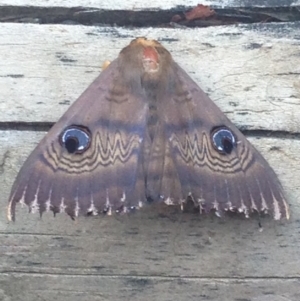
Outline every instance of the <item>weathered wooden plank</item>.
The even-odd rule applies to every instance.
[[[65,276],[24,274],[12,274],[0,275],[0,299],[4,301],[41,301],[45,300],[84,301],[96,301],[104,300],[108,301],[129,300],[134,301],[165,300],[163,301],[179,300],[204,301],[211,300],[234,301],[298,301],[300,297],[299,290],[299,283],[298,279],[285,280],[279,279],[262,279],[240,280],[212,279],[187,279],[183,277],[171,279],[155,277],[151,278],[145,277],[113,277],[65,275]]]
[[[299,257],[300,171],[298,166],[300,141],[275,138],[250,138],[274,168],[284,186],[291,206],[292,221],[276,223],[268,218],[261,219],[264,231],[260,232],[256,219],[245,220],[242,216],[227,217],[223,220],[210,216],[179,212],[176,208],[159,208],[152,206],[131,216],[81,218],[74,222],[61,213],[54,220],[51,214],[45,214],[41,221],[38,216],[28,215],[26,208],[18,208],[17,223],[7,223],[5,213],[9,191],[14,178],[21,165],[44,133],[34,132],[0,131],[0,300],[10,301],[59,300],[173,300],[298,301],[300,297],[299,289],[300,265]],[[98,74],[103,60],[115,58],[120,49],[136,36],[146,36],[158,39],[171,51],[175,58],[193,77],[239,127],[298,133],[300,124],[299,23],[221,27],[191,30],[175,29],[137,29],[86,27],[81,26],[0,24],[0,124],[14,122],[54,122]],[[105,9],[170,9],[177,5],[196,6],[198,1],[134,1],[68,1],[0,0],[0,5],[12,5],[63,6],[68,7],[81,6]],[[214,0],[200,3],[226,7],[243,6],[262,6],[262,1]],[[263,6],[288,6],[299,5],[300,1],[285,1],[269,0],[263,2]]]
[[[61,213],[55,220],[50,214],[44,215],[41,222],[37,216],[28,215],[25,209],[19,209],[16,223],[8,224],[5,215],[5,209],[11,184],[22,163],[44,133],[1,131],[0,136],[0,267],[0,300],[127,300],[182,300],[289,301],[299,300],[298,283],[300,267],[299,256],[299,169],[295,162],[299,162],[299,141],[295,140],[270,138],[250,139],[270,162],[281,179],[291,204],[292,218],[290,222],[280,224],[263,217],[264,231],[260,233],[256,219],[246,220],[241,217],[227,217],[223,220],[211,216],[205,217],[190,213],[180,213],[174,208],[157,208],[153,206],[132,216],[81,218],[75,223]],[[147,29],[131,30],[111,28],[1,24],[0,29],[1,65],[0,72],[0,122],[24,121],[55,122],[97,74],[104,59],[113,59],[121,48],[136,36],[144,35],[161,40],[180,63],[211,96],[235,123],[241,127],[255,129],[283,130],[289,132],[299,132],[299,90],[299,42],[297,38],[299,24],[274,24],[254,26],[225,27],[192,30],[172,29]],[[252,278],[245,281],[239,278]]]
[[[0,156],[1,160],[0,189],[1,193],[0,208],[0,273],[20,272],[60,274],[154,276],[224,277],[300,277],[299,248],[300,244],[299,225],[300,205],[299,201],[300,191],[299,186],[300,170],[296,163],[300,161],[300,141],[296,140],[268,138],[250,138],[274,168],[282,182],[291,206],[292,216],[290,222],[275,222],[268,218],[261,218],[264,230],[260,233],[257,218],[246,219],[242,216],[225,217],[223,220],[213,216],[202,216],[190,212],[181,214],[179,208],[169,207],[158,208],[152,205],[134,214],[122,216],[79,218],[75,223],[66,215],[60,214],[54,219],[51,214],[44,214],[41,221],[37,215],[27,215],[27,209],[18,207],[16,223],[7,223],[5,210],[11,184],[20,166],[34,146],[44,133],[8,131],[1,131],[0,136]]]
[[[174,8],[177,6],[192,7],[199,4],[199,0],[188,0],[184,1],[180,0],[169,0],[165,1],[153,0],[150,3],[142,0],[116,0],[112,1],[106,0],[102,1],[92,0],[73,1],[69,0],[1,0],[0,5],[21,6],[31,6],[50,7],[54,6],[65,7],[87,7],[105,9],[110,10],[114,9],[123,10],[157,9],[169,9]],[[264,1],[258,0],[202,0],[200,4],[221,7],[262,7],[295,6],[300,5],[300,0],[287,0],[289,1],[271,0]]]
[[[298,34],[300,26],[297,22],[293,24],[267,24],[196,29],[134,29],[54,25],[0,24],[0,45],[1,51],[0,70],[0,121],[5,122],[17,121],[32,122],[55,122],[69,106],[84,90],[99,73],[102,62],[106,59],[114,59],[120,50],[134,37],[145,36],[160,40],[172,53],[174,57],[211,97],[235,124],[246,129],[258,129],[281,130],[291,132],[299,132],[300,108],[299,70],[300,62]]]

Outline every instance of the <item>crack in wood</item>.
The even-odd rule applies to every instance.
[[[94,273],[87,274],[70,272],[70,273],[41,272],[29,271],[19,271],[1,270],[0,274],[8,274],[12,275],[16,274],[19,276],[33,275],[32,276],[38,275],[45,276],[51,276],[70,277],[68,276],[77,277],[87,277],[108,278],[131,279],[138,279],[159,280],[157,281],[166,280],[171,280],[202,281],[243,281],[259,281],[263,280],[268,281],[276,281],[280,280],[293,281],[300,281],[300,276],[287,276],[283,277],[279,276],[241,276],[243,277],[236,276],[228,277],[204,276],[194,276],[158,275],[139,275],[113,274],[92,274]],[[65,267],[61,270],[67,269],[69,267]],[[80,267],[77,269],[81,270],[82,268]],[[75,268],[70,268],[73,270]]]
[[[74,7],[70,8],[64,7],[13,6],[2,6],[0,10],[0,22],[28,23],[43,24],[67,24],[72,25],[76,24],[91,25],[102,25],[145,27],[153,26],[156,27],[172,27],[171,20],[175,15],[182,16],[181,20],[173,23],[186,27],[203,27],[234,24],[239,24],[279,22],[294,22],[300,20],[300,6],[286,7],[287,6],[274,7],[254,7],[214,8],[215,14],[209,17],[193,20],[185,20],[185,12],[189,11],[192,7],[176,7],[166,10],[105,10],[96,8]]]
[[[45,132],[49,131],[54,124],[53,122],[0,122],[0,131],[22,131],[41,132]],[[281,131],[277,131],[261,129],[248,129],[244,126],[237,126],[242,133],[247,137],[275,138],[286,139],[291,139],[300,140],[300,133],[298,132]]]

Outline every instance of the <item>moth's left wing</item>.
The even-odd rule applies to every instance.
[[[166,91],[159,108],[160,120],[164,122],[165,148],[170,150],[174,162],[173,177],[179,177],[181,192],[177,198],[172,196],[172,202],[177,203],[190,196],[201,209],[207,211],[214,209],[220,214],[225,210],[236,210],[248,214],[253,211],[268,212],[276,219],[289,218],[288,206],[283,193],[282,187],[273,170],[262,156],[247,140],[234,124],[230,122],[220,110],[186,73],[174,61],[172,68],[174,76],[174,88]]]
[[[28,158],[21,169],[14,183],[9,201],[8,218],[14,221],[16,204],[20,202],[28,205],[31,211],[38,211],[41,215],[44,211],[51,210],[55,213],[65,211],[72,217],[80,214],[117,211],[125,211],[133,207],[139,206],[145,197],[144,177],[142,168],[141,159],[148,107],[146,102],[142,95],[141,86],[137,85],[132,89],[126,80],[130,79],[131,68],[123,68],[126,60],[118,58],[108,66],[69,109],[53,127]]]

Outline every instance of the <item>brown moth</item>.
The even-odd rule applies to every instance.
[[[21,169],[12,188],[8,209],[8,220],[15,220],[15,207],[18,202],[27,204],[31,211],[37,211],[41,214],[45,211],[51,210],[55,213],[66,211],[72,218],[78,215],[119,212],[128,212],[150,201],[159,201],[168,204],[183,204],[190,198],[202,213],[214,209],[218,215],[227,210],[242,212],[247,216],[253,211],[271,213],[275,219],[289,218],[288,206],[283,194],[282,188],[273,170],[259,153],[209,98],[173,59],[169,52],[158,41],[137,38],[121,51],[119,55],[95,80],[54,126],[31,154]]]

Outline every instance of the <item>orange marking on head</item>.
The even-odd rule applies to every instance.
[[[156,63],[158,63],[159,57],[158,59],[158,54],[155,48],[151,47],[152,46],[148,46],[144,48],[143,53],[143,58],[146,60],[150,60]]]
[[[155,48],[150,46],[146,46],[143,50],[143,64],[145,71],[150,73],[153,72],[157,72],[159,67],[159,57],[158,53]]]

